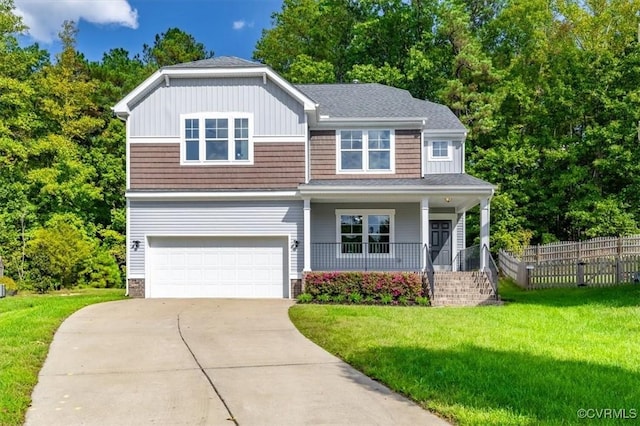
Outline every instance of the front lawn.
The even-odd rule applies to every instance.
[[[290,309],[290,317],[302,333],[373,378],[408,396],[434,412],[459,424],[583,424],[585,415],[598,423],[620,423],[621,417],[640,418],[640,284],[608,288],[583,288],[524,291],[504,282],[500,291],[506,305],[474,308],[436,308],[320,305],[296,305]]]
[[[18,425],[23,423],[25,414],[30,402],[31,393],[37,381],[38,373],[47,355],[49,346],[55,332],[64,319],[84,306],[96,303],[124,298],[124,289],[89,289],[57,292],[46,295],[22,295],[0,299],[0,425]]]

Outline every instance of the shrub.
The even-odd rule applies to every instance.
[[[309,303],[313,301],[313,297],[311,294],[307,293],[303,293],[299,295],[298,294],[297,301],[300,303]]]
[[[349,303],[350,302],[355,304],[359,304],[362,303],[363,299],[363,296],[359,293],[355,292],[357,293],[350,293],[348,296]]]
[[[426,297],[418,296],[420,297],[416,297],[415,301],[418,305],[423,306],[428,306],[429,304],[429,299],[430,298]]]
[[[382,296],[385,295],[386,304],[395,303],[407,304],[423,296],[422,277],[420,273],[392,272],[309,272],[304,275],[306,291],[312,295],[314,299],[323,303],[331,300],[338,303],[342,303],[346,300],[352,303],[372,303],[376,301],[382,302]]]
[[[120,270],[115,259],[110,253],[103,249],[97,249],[92,256],[89,256],[84,263],[84,269],[81,271],[78,283],[81,285],[86,285],[91,287],[102,288],[121,287],[123,282],[121,277]]]
[[[346,299],[346,296],[343,294],[337,294],[332,297],[332,301],[339,304],[342,303],[344,303]]]
[[[387,293],[388,294],[382,294],[380,297],[380,302],[385,305],[391,304],[393,300],[393,296],[392,295]]]
[[[0,277],[0,285],[4,285],[6,290],[9,292],[17,291],[18,288],[17,285],[13,279],[7,276],[2,276],[4,277]]]
[[[317,301],[323,303],[329,303],[331,300],[331,296],[327,294],[321,294],[316,297],[316,299]]]
[[[93,249],[92,244],[78,218],[72,215],[54,215],[47,223],[45,227],[36,229],[33,233],[31,240],[27,243],[26,254],[29,259],[32,272],[32,285],[40,292],[45,292],[51,288],[69,287],[75,284],[84,260],[91,256]],[[42,278],[47,278],[46,283],[42,283]]]

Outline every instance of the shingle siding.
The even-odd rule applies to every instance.
[[[395,174],[374,174],[370,173],[362,174],[336,174],[336,130],[312,130],[311,135],[310,151],[311,159],[311,179],[356,179],[371,178],[382,179],[415,178],[421,177],[421,135],[419,130],[395,130]]]
[[[134,190],[153,189],[164,189],[168,190],[185,189],[294,189],[305,180],[305,149],[303,143],[255,143],[254,148],[254,165],[241,166],[221,165],[204,166],[200,165],[180,165],[180,145],[167,143],[159,144],[148,144],[130,144],[130,188]]]

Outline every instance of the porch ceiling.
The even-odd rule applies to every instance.
[[[425,198],[429,198],[429,207],[442,208],[454,208],[459,212],[465,211],[479,203],[481,199],[492,196],[495,187],[489,183],[465,174],[450,174],[448,175],[428,175],[423,178],[409,179],[354,179],[312,180],[307,184],[299,185],[300,196],[309,198],[314,202],[338,203],[343,202],[419,202]]]

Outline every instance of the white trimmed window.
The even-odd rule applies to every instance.
[[[394,132],[391,130],[340,130],[336,132],[337,145],[337,173],[383,173],[394,172]]]
[[[341,243],[340,254],[361,254],[365,253],[382,255],[391,253],[390,243],[394,242],[394,220],[395,210],[360,210],[354,211],[340,210],[336,210],[337,234],[337,240]]]
[[[253,164],[253,143],[251,138],[252,130],[252,116],[247,114],[216,114],[200,113],[200,114],[181,115],[181,132],[183,136],[183,142],[181,146],[181,164]]]
[[[452,149],[450,141],[435,140],[430,142],[429,159],[433,161],[448,161],[452,160]]]

